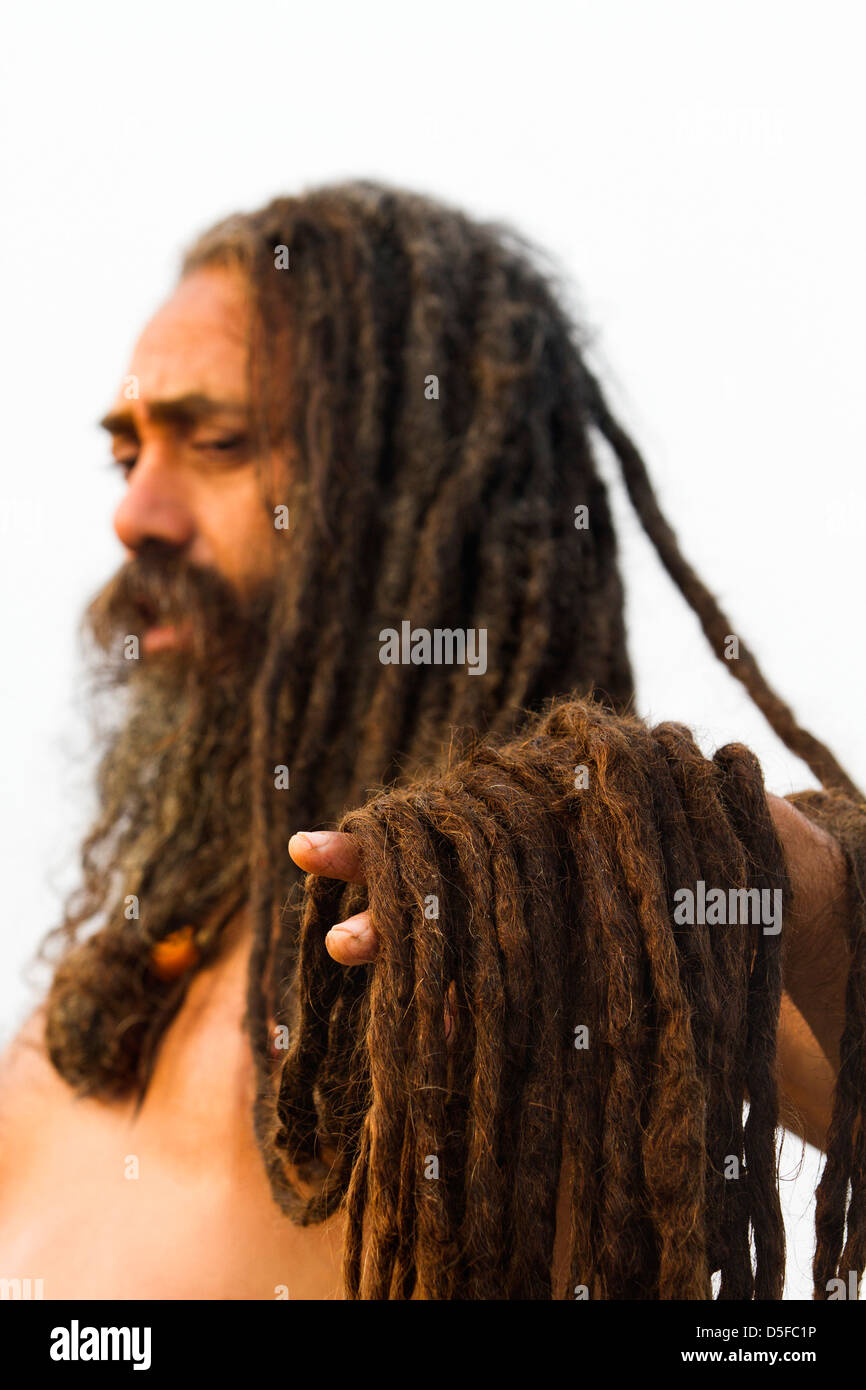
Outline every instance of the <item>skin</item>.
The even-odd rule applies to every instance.
[[[145,328],[137,344],[124,383],[102,424],[112,436],[112,454],[128,484],[114,517],[114,529],[129,559],[148,537],[183,550],[190,563],[219,571],[244,596],[272,572],[275,537],[273,518],[262,505],[260,481],[261,462],[250,449],[246,370],[249,309],[244,278],[237,269],[219,268],[190,273]],[[130,379],[137,384],[138,398],[127,399]],[[276,450],[270,463],[276,468]]]
[[[40,1011],[32,1017],[0,1061],[0,1277],[42,1278],[45,1298],[339,1298],[343,1219],[301,1230],[280,1215],[270,1193],[252,1131],[253,1065],[242,1023],[251,932],[244,912],[227,929],[222,956],[195,976],[183,1006],[166,1034],[144,1103],[77,1099],[58,1077],[43,1052]],[[128,373],[139,385],[132,400],[121,387],[107,417],[114,455],[129,480],[113,524],[128,558],[149,538],[177,547],[194,563],[217,569],[244,594],[271,571],[274,537],[273,519],[262,507],[257,471],[273,461],[253,458],[245,438],[247,297],[239,271],[211,269],[191,274],[147,325],[135,349]],[[841,851],[833,840],[780,798],[771,798],[772,811],[790,863],[796,902],[785,918],[785,989],[779,1041],[779,1074],[785,1124],[819,1146],[825,1141],[841,1031],[846,971],[845,924],[851,909]],[[288,851],[302,869],[350,881],[364,881],[352,838],[339,833],[298,833]],[[326,942],[332,957],[346,965],[376,959],[376,925],[365,912],[331,929]],[[144,655],[184,643],[183,630],[153,628],[143,643]]]

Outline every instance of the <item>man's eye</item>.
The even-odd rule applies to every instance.
[[[246,436],[237,434],[206,439],[196,442],[192,445],[196,450],[205,451],[230,452],[241,448],[248,442]]]

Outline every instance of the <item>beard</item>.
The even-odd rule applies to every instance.
[[[83,623],[100,754],[97,778],[98,814],[82,846],[83,883],[67,902],[64,920],[50,938],[66,945],[49,993],[46,1038],[54,1066],[80,1091],[104,1090],[100,1077],[122,1090],[146,1062],[145,1036],[160,1015],[177,1004],[177,988],[158,979],[148,964],[153,946],[181,927],[192,927],[199,959],[216,950],[220,930],[248,893],[251,822],[250,745],[253,689],[267,646],[274,586],[262,585],[243,598],[219,573],[189,564],[164,545],[150,541],[89,604]],[[183,626],[190,639],[184,646],[148,652],[141,637],[153,623]]]

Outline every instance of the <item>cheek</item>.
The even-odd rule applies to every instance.
[[[238,473],[224,480],[218,491],[208,500],[207,523],[211,548],[220,571],[243,591],[258,579],[268,576],[273,568],[275,530],[272,516],[266,509],[255,474]]]

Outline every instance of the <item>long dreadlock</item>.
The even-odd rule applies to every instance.
[[[553,1283],[558,1183],[570,1175],[569,1286],[595,1298],[709,1298],[715,1272],[721,1299],[778,1299],[783,1294],[785,1245],[776,1173],[776,1034],[782,987],[782,938],[755,914],[743,921],[671,920],[676,887],[703,881],[725,895],[780,893],[790,910],[790,882],[753,753],[735,743],[704,759],[685,727],[613,715],[592,702],[566,701],[530,721],[517,740],[474,740],[444,772],[383,794],[342,821],[359,848],[380,943],[376,965],[343,969],[328,956],[323,940],[331,923],[358,909],[359,889],[310,875],[304,899],[298,1028],[280,1080],[272,1155],[290,1176],[280,1195],[301,1220],[320,1220],[345,1200],[348,1218],[345,1273],[349,1297],[548,1298],[558,1293]],[[866,1262],[863,1039],[866,1022],[863,808],[838,794],[806,793],[794,799],[840,834],[860,874],[860,919],[852,925],[852,965],[840,1078],[816,1217],[815,1287],[819,1297]],[[318,1189],[302,1203],[297,1192],[318,1173]]]
[[[285,1109],[299,1075],[312,1086],[322,1045],[305,1009],[329,1019],[327,1124],[341,1142],[339,1163],[306,1215],[327,1213],[351,1177],[350,1286],[359,1289],[360,1218],[373,1153],[384,1154],[375,1270],[364,1288],[405,1292],[418,1283],[434,1296],[459,1288],[544,1290],[557,1143],[584,1116],[582,1145],[612,1145],[641,1115],[665,1137],[670,1100],[622,1063],[623,1037],[645,1053],[659,1033],[692,1129],[684,1140],[691,1178],[720,1202],[690,1276],[676,1262],[661,1224],[666,1180],[657,1147],[642,1157],[649,1216],[627,1201],[638,1162],[628,1147],[611,1185],[598,1193],[587,1161],[575,1163],[576,1263],[599,1288],[649,1296],[654,1288],[706,1290],[708,1269],[723,1268],[725,1289],[772,1296],[778,1284],[779,1221],[763,1223],[754,1287],[743,1244],[756,1207],[719,1184],[715,1141],[725,1135],[750,1164],[750,1192],[767,1188],[768,1133],[775,1121],[767,1045],[754,1059],[742,1042],[774,1036],[779,964],[770,950],[723,938],[688,942],[679,969],[659,896],[662,870],[712,869],[720,885],[762,872],[775,884],[784,870],[745,754],[726,782],[720,753],[711,773],[676,725],[652,738],[603,719],[626,716],[633,698],[612,519],[590,440],[593,428],[613,447],[637,514],[720,659],[731,625],[687,563],[658,508],[641,455],[612,416],[585,359],[586,343],[559,303],[556,284],[513,231],[479,223],[424,198],[362,181],[314,191],[223,222],[191,247],[182,272],[225,263],[242,266],[254,308],[249,380],[262,456],[290,445],[300,466],[261,478],[265,508],[289,502],[292,521],[252,703],[249,895],[253,918],[247,1020],[258,1076],[255,1127],[277,1200],[297,1211],[284,1148],[296,1164],[315,1155],[320,1117]],[[452,880],[470,872],[439,814],[395,799],[392,812],[367,810],[356,824],[386,888],[370,888],[379,912],[404,901],[407,881],[377,855],[375,833],[404,834],[429,892],[452,904],[453,936],[416,933],[411,945],[423,1003],[415,1002],[413,1067],[444,1076],[431,1029],[446,975],[464,989],[443,1122],[434,1126],[440,1146],[472,1144],[473,1173],[490,1170],[482,1129],[466,1131],[475,1098],[512,1133],[519,1104],[552,1108],[553,1134],[542,1124],[514,1154],[522,1175],[537,1161],[542,1245],[520,1246],[503,1284],[490,1266],[490,1249],[514,1224],[513,1200],[498,1186],[481,1212],[465,1192],[459,1226],[434,1195],[417,1204],[400,1176],[412,1160],[399,1119],[407,1103],[395,1070],[406,1055],[408,1014],[385,1030],[408,986],[403,956],[388,953],[371,986],[363,971],[337,978],[309,956],[298,970],[301,908],[286,863],[285,841],[296,826],[332,823],[374,786],[404,784],[441,760],[456,725],[499,741],[565,690],[596,700],[586,755],[596,757],[599,728],[615,749],[609,798],[584,797],[568,840],[570,886],[559,888],[587,931],[564,936],[550,907],[550,862],[563,854],[565,828],[537,806],[542,786],[526,744],[509,770],[532,801],[528,820],[454,785],[454,810],[488,857],[479,892],[507,916],[507,945],[474,934],[482,899],[454,905]],[[111,975],[95,1007],[75,1007],[76,956],[62,964],[49,1007],[49,1037],[54,1065],[82,1090],[142,1084],[159,1036],[189,982],[168,986],[149,976],[140,946],[122,951],[114,928],[110,956],[100,961],[100,935],[85,943],[91,970]],[[595,1081],[583,1074],[556,1100],[543,1049],[555,1056],[554,1001],[586,974],[591,1025],[611,1029],[611,1048],[593,1054],[615,1108],[603,1117]],[[487,631],[487,674],[379,661],[379,633],[409,617],[417,627]],[[827,749],[797,725],[741,642],[739,662],[728,664],[790,748],[804,757],[825,786],[858,793]],[[368,1107],[370,1078],[358,1062],[359,1020],[370,1019],[373,1079],[387,1075],[395,1116]],[[282,1072],[283,1110],[275,1114],[271,1045],[273,1020],[289,1022],[297,1043]],[[597,845],[630,844],[632,877],[577,852],[578,823]],[[130,1036],[121,1058],[113,1039],[131,989],[147,1026]],[[307,935],[336,903],[334,886],[310,888]],[[717,1064],[723,1079],[710,1093],[707,1134],[693,1128],[698,1098]],[[525,969],[541,1022],[529,1026],[514,977]],[[622,930],[633,946],[607,984],[613,1013],[602,1014],[601,975],[620,960]],[[274,789],[273,760],[290,750],[291,792]],[[584,915],[600,893],[618,905],[612,922]],[[510,1099],[515,1066],[540,1046],[542,1050]],[[414,1221],[429,1254],[420,1260],[405,1230]],[[608,1248],[627,1205],[630,1234]],[[633,743],[650,762],[641,774],[625,750]],[[753,1104],[744,1133],[740,1105],[746,1084]],[[386,978],[395,992],[390,1008],[377,1012]],[[690,1035],[683,1001],[700,1001]],[[589,526],[574,529],[576,506],[588,508]],[[665,828],[660,851],[647,839],[654,824]],[[630,1017],[628,1001],[656,1022]],[[695,1190],[691,1215],[705,1210]]]

